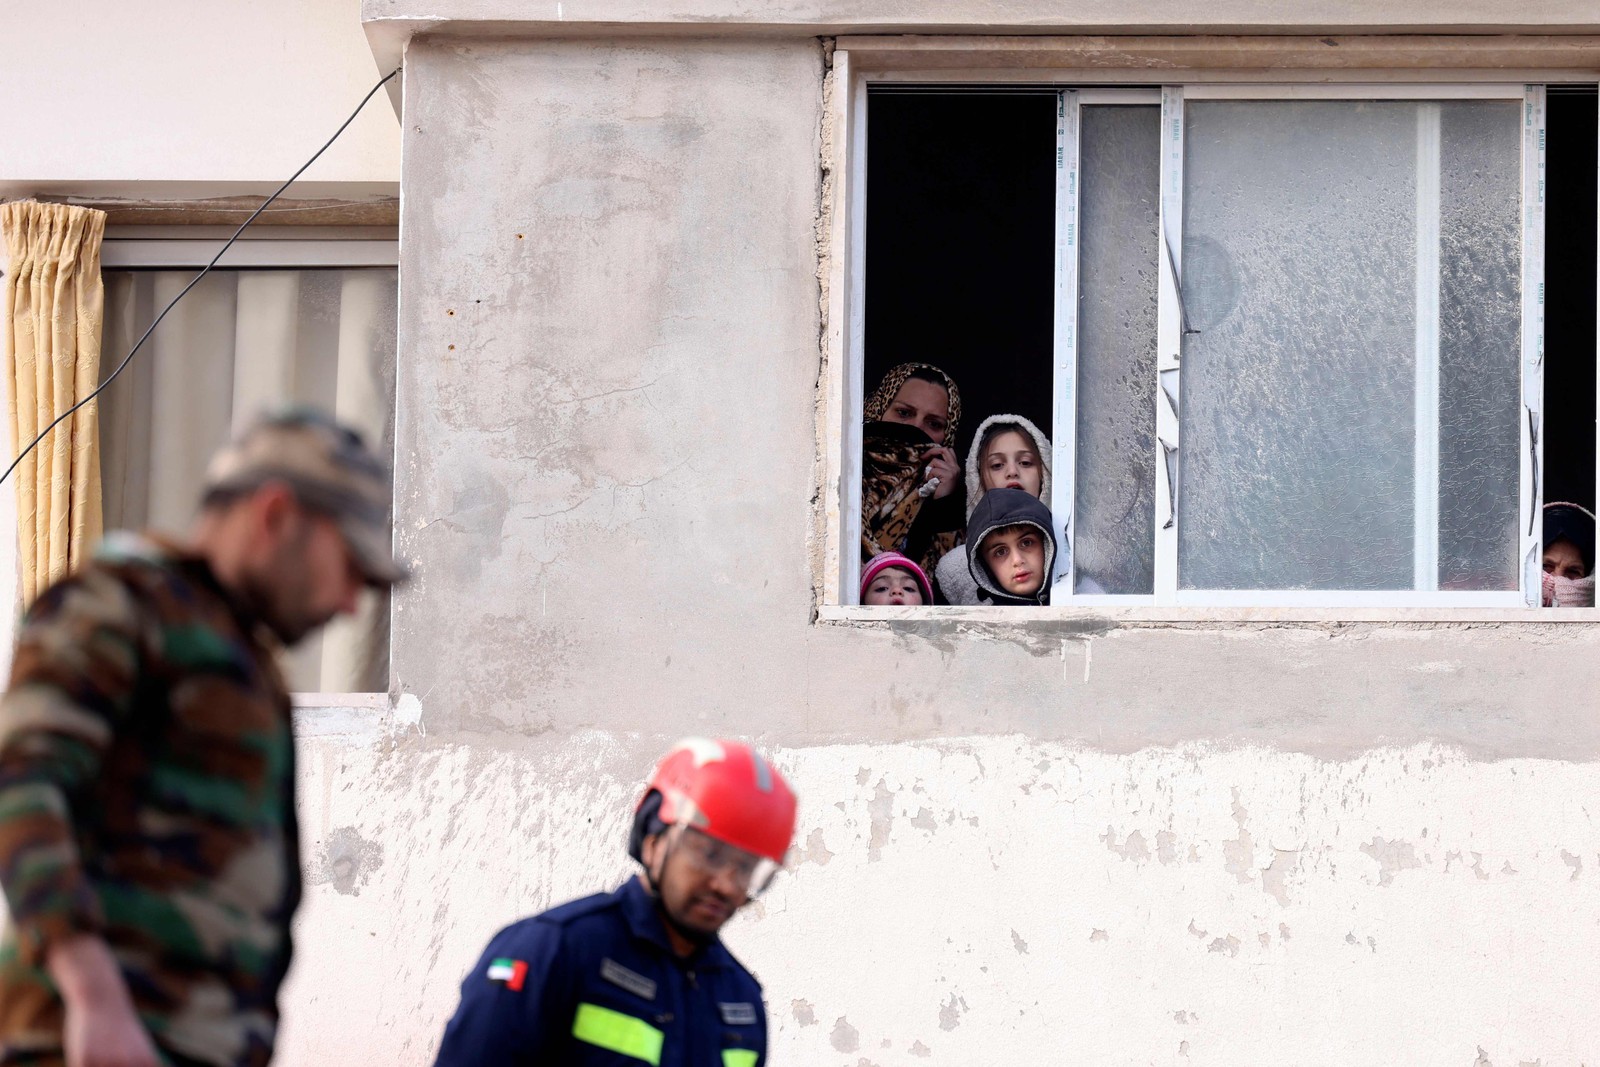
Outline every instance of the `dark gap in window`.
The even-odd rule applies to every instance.
[[[953,448],[964,465],[975,427],[987,416],[1001,412],[1023,415],[1051,434],[1054,307],[1055,131],[1056,96],[1053,92],[965,93],[873,89],[868,104],[866,264],[864,379],[869,394],[887,370],[903,362],[927,362],[947,372],[960,389],[963,412]]]
[[[1547,101],[1545,304],[1545,501],[1571,501],[1593,510],[1595,503],[1597,172],[1597,99],[1594,86],[1578,90],[1564,87],[1552,90]]]

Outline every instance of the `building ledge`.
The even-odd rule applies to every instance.
[[[1371,35],[1584,36],[1600,32],[1600,19],[1578,20],[1571,0],[1532,0],[1514,5],[1496,5],[1466,0],[1357,0],[1337,5],[1286,4],[1279,0],[1219,0],[1202,8],[1177,0],[1089,0],[1065,6],[1054,0],[931,0],[910,6],[896,0],[804,0],[782,5],[756,0],[705,0],[691,13],[675,13],[659,0],[547,0],[535,6],[511,0],[364,0],[361,18],[380,70],[400,65],[410,39],[419,35],[480,38],[668,36],[825,37],[870,35],[1147,37],[1240,36],[1362,37]]]

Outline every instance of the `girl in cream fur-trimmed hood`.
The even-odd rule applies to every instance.
[[[1027,418],[1012,414],[997,414],[985,419],[978,427],[966,460],[966,505],[969,519],[988,489],[1015,488],[1027,492],[1048,504],[1051,484],[1051,445],[1049,439]],[[935,578],[944,599],[952,605],[974,605],[980,603],[978,586],[971,573],[968,560],[969,546],[963,544],[946,553],[936,565]]]

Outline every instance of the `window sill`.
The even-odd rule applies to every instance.
[[[389,693],[383,692],[319,693],[314,692],[297,692],[290,695],[296,710],[337,708],[342,709],[372,709],[387,710],[390,706]]]
[[[358,741],[372,741],[387,736],[402,727],[416,724],[402,714],[405,709],[397,709],[387,692],[319,693],[291,693],[294,728],[297,736],[303,738],[334,738]]]
[[[827,624],[882,625],[940,623],[962,625],[1000,625],[1025,628],[1071,624],[1134,626],[1149,624],[1274,624],[1290,623],[1485,624],[1600,624],[1600,608],[1512,608],[1427,606],[1405,607],[1185,606],[1083,606],[1001,607],[994,606],[884,607],[827,604],[819,608],[816,621]]]

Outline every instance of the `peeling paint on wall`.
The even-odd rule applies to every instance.
[[[338,893],[349,895],[357,895],[372,873],[383,865],[383,848],[381,844],[364,838],[354,827],[340,827],[332,832],[317,851],[317,855],[306,871],[305,880],[308,885],[331,884]]]
[[[1341,1050],[1346,1061],[1457,1065],[1481,1045],[1495,1062],[1594,1060],[1589,988],[1600,988],[1600,930],[1582,916],[1600,913],[1600,880],[1578,877],[1574,859],[1600,854],[1600,833],[1583,808],[1600,784],[1600,767],[1539,761],[1474,762],[1441,747],[1380,750],[1343,762],[1250,749],[1155,749],[1123,757],[1014,737],[774,750],[801,797],[800,846],[775,887],[729,926],[726,940],[766,986],[775,1061],[805,1063],[910,1062],[957,1066],[1017,1059],[1065,1040],[1085,1062],[1165,1062],[1188,1039],[1187,1062],[1229,1067],[1280,1058],[1284,1048]],[[309,853],[315,874],[299,925],[284,1061],[292,1067],[340,1060],[426,1064],[461,981],[491,933],[516,918],[614,884],[630,871],[621,843],[638,784],[669,739],[590,734],[568,740],[508,738],[471,746],[404,732],[360,744],[343,735],[305,739],[303,825],[327,827]],[[318,979],[346,965],[396,976],[389,983],[335,988]],[[357,1041],[346,1021],[356,1013],[375,1022]],[[1533,968],[1565,976],[1559,987],[1533,978]],[[1157,845],[1135,861],[1132,834]],[[938,834],[911,825],[926,812]]]
[[[850,1025],[845,1017],[841,1016],[836,1021],[830,1036],[830,1043],[834,1049],[843,1052],[852,1052],[858,1050],[860,1043],[859,1034],[855,1028]]]
[[[1263,892],[1277,900],[1280,905],[1287,907],[1290,903],[1286,886],[1288,878],[1298,866],[1300,854],[1299,850],[1274,849],[1272,861],[1260,871],[1261,887]]]
[[[957,1028],[961,1023],[961,1016],[967,1009],[966,1001],[959,994],[951,993],[947,1001],[940,1006],[939,1013],[939,1025],[941,1030],[951,1031]]]
[[[1238,956],[1241,943],[1236,936],[1230,934],[1225,937],[1220,937],[1212,940],[1208,946],[1208,952],[1215,953],[1224,952],[1233,957]]]
[[[883,849],[889,842],[893,816],[893,805],[894,795],[888,790],[884,781],[880,779],[876,786],[873,798],[869,805],[870,822],[870,836],[868,842],[868,861],[876,861],[881,858]]]
[[[1370,843],[1362,845],[1360,850],[1378,862],[1379,866],[1379,885],[1387,886],[1393,882],[1395,873],[1399,871],[1421,867],[1414,845],[1407,841],[1389,841],[1375,836]]]
[[[815,863],[819,866],[825,866],[835,855],[827,848],[822,831],[818,829],[813,831],[806,839],[804,850],[804,856],[805,862]]]

